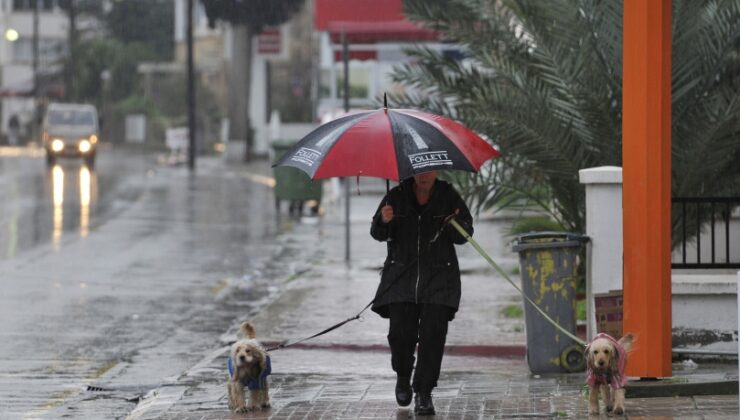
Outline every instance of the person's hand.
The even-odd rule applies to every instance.
[[[386,224],[389,223],[393,219],[394,215],[393,209],[390,205],[386,205],[381,208],[381,214],[382,222]]]
[[[445,218],[443,223],[446,224],[452,219],[458,215],[460,211],[459,209],[455,209],[455,211],[451,214]]]

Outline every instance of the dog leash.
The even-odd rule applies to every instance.
[[[549,316],[528,296],[524,292],[493,260],[471,236],[452,218],[449,222],[473,247],[489,264],[492,267],[518,291],[526,301],[530,303],[546,320],[563,333],[577,343],[585,347],[587,343],[564,328]]]
[[[427,253],[433,243],[439,236],[447,224],[451,224],[491,266],[521,294],[523,298],[533,306],[546,320],[572,340],[585,347],[588,344],[583,340],[564,328],[554,320],[529,297],[523,291],[501,268],[469,234],[462,227],[455,219],[455,212],[444,220],[440,228],[433,237],[433,238],[422,251]],[[284,349],[326,334],[352,321],[361,319],[362,314],[375,303],[375,300],[387,293],[399,278],[418,260],[419,256],[416,256],[393,280],[386,288],[372,300],[359,312],[355,315],[329,327],[313,335],[291,342],[284,342],[270,348],[266,349],[267,352]]]
[[[359,312],[354,316],[346,319],[313,335],[291,342],[284,342],[265,350],[268,352],[283,349],[312,339],[328,333],[352,321],[361,319],[362,314],[374,304],[376,299],[386,294],[399,278],[411,267],[413,267],[420,256],[417,256],[409,262],[403,270],[389,283],[387,287],[372,300]],[[431,247],[431,244],[435,242],[448,223],[454,217],[455,213],[453,213],[445,218],[442,224],[433,237],[433,238],[422,251],[422,253],[428,252]]]

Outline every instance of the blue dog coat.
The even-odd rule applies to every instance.
[[[271,360],[268,355],[266,358],[266,365],[265,369],[261,373],[259,378],[243,378],[241,381],[243,386],[247,387],[250,390],[260,390],[265,388],[267,376],[271,374]],[[227,363],[228,372],[230,377],[233,376],[234,370],[233,360],[229,357]]]

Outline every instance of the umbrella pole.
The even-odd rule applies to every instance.
[[[341,39],[342,39],[343,57],[344,86],[343,90],[344,102],[344,109],[345,113],[349,112],[350,107],[349,100],[349,50],[347,37],[345,32],[342,32]],[[350,198],[350,177],[346,177],[345,180],[345,259],[346,264],[350,264]]]
[[[390,183],[388,179],[386,179],[386,191],[387,195],[389,192],[390,187],[389,189],[389,187]]]

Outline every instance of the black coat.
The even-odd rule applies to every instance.
[[[473,232],[472,217],[464,201],[449,183],[436,179],[429,201],[420,214],[413,190],[413,177],[391,190],[382,200],[373,218],[370,234],[378,241],[387,241],[388,251],[372,310],[388,319],[388,304],[402,302],[439,304],[452,308],[450,320],[459,307],[461,292],[460,273],[454,244],[462,244],[467,241],[453,226],[443,223],[445,218],[460,209],[456,219],[471,236]],[[394,211],[394,217],[389,224],[383,224],[380,209],[389,203]]]

